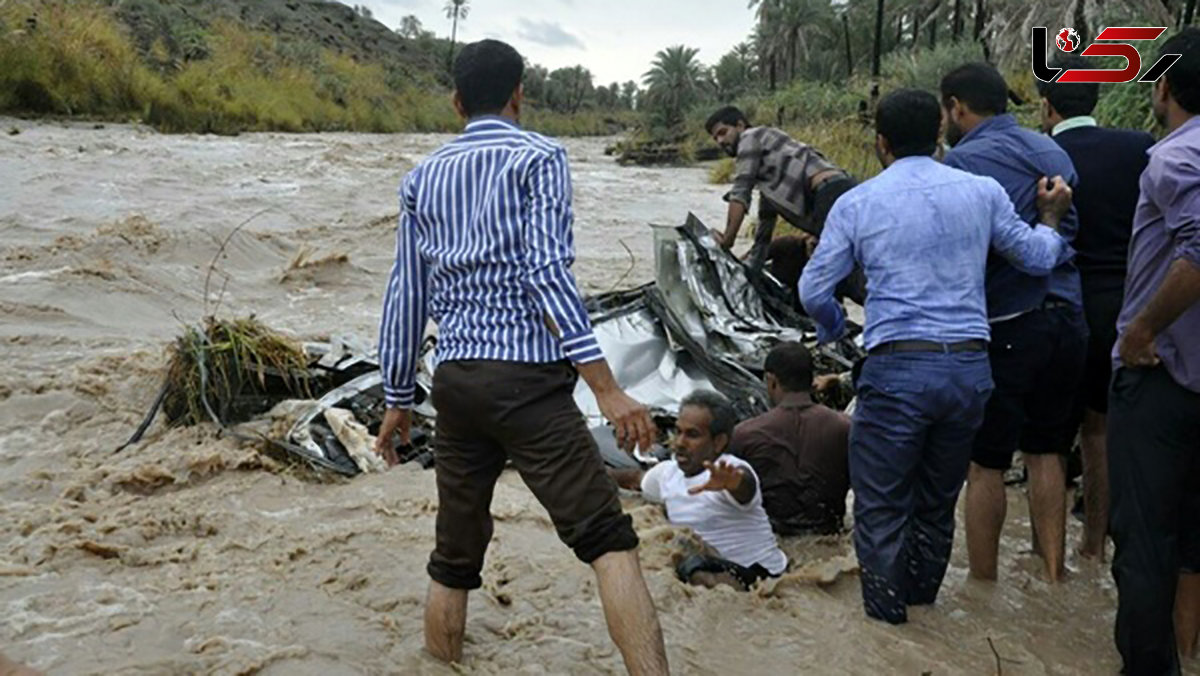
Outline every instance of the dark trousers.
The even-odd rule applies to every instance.
[[[639,543],[630,518],[622,512],[617,487],[607,473],[596,444],[572,396],[578,375],[568,362],[541,364],[486,361],[443,362],[435,372],[432,398],[436,410],[435,466],[438,494],[435,549],[427,569],[433,579],[449,588],[474,589],[481,585],[480,573],[493,530],[490,505],[496,481],[509,459],[549,515],[561,540],[573,549],[578,559],[589,564],[607,552],[633,550]]]
[[[1173,613],[1178,577],[1182,569],[1194,571],[1200,564],[1200,395],[1177,384],[1164,366],[1149,369],[1118,369],[1114,376],[1109,400],[1108,447],[1111,508],[1110,526],[1116,549],[1112,569],[1118,588],[1116,643],[1124,662],[1125,673],[1131,676],[1177,674],[1181,673],[1174,634]]]
[[[824,181],[815,191],[810,215],[804,220],[794,220],[788,216],[789,210],[783,209],[760,193],[758,216],[759,222],[755,232],[755,239],[746,261],[752,272],[760,271],[768,258],[772,260],[771,273],[794,294],[807,256],[802,242],[797,238],[798,248],[794,245],[772,246],[777,220],[782,213],[791,225],[819,238],[828,214],[840,196],[854,187],[857,183],[848,175],[834,177]],[[860,305],[864,305],[866,296],[866,278],[860,266],[856,265],[854,271],[837,286],[836,293],[839,298],[848,298]],[[802,260],[782,261],[778,258],[797,252],[803,255]]]
[[[986,352],[967,353],[911,353],[869,356],[858,382],[858,403],[850,436],[849,474],[855,495],[855,545],[861,568],[863,601],[868,616],[895,624],[907,620],[907,606],[934,603],[952,553],[955,505],[969,467],[972,441],[982,420],[985,404],[994,386]]]

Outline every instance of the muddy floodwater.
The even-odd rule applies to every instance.
[[[405,467],[348,481],[318,478],[219,437],[211,427],[169,430],[156,424],[142,444],[113,455],[155,398],[167,341],[214,306],[224,315],[250,314],[306,340],[351,333],[374,341],[383,287],[391,263],[398,183],[405,170],[447,138],[427,135],[250,134],[237,137],[167,136],[134,126],[39,123],[2,119],[0,134],[0,641],[0,652],[52,674],[453,674],[421,653],[421,611],[437,506],[433,473]],[[1119,664],[1111,639],[1116,594],[1106,567],[1069,557],[1069,581],[1049,586],[1029,550],[1027,512],[1021,488],[1012,488],[999,585],[968,582],[961,519],[951,568],[938,605],[911,610],[907,626],[891,627],[864,619],[849,537],[785,540],[793,572],[752,593],[686,588],[669,566],[673,544],[685,535],[669,526],[658,508],[626,496],[643,541],[642,555],[675,672],[683,674],[1116,674]],[[495,495],[496,535],[468,619],[464,673],[604,674],[621,672],[620,656],[609,642],[590,571],[559,543],[545,514],[515,474],[505,473]],[[567,140],[574,179],[579,282],[586,293],[649,282],[653,271],[650,223],[680,223],[690,209],[711,226],[723,221],[722,187],[707,184],[705,169],[621,168],[602,153],[607,140]],[[212,275],[208,266],[223,241],[242,223]],[[1077,543],[1080,526],[1072,519],[1068,536]]]

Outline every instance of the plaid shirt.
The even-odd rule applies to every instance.
[[[751,127],[740,134],[733,187],[725,196],[726,201],[736,201],[750,207],[752,190],[756,187],[760,190],[760,197],[770,201],[786,220],[794,223],[806,218],[811,210],[814,193],[808,188],[812,177],[824,171],[840,169],[813,147],[795,140],[779,129],[768,127]]]

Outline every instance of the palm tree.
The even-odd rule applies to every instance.
[[[643,82],[648,88],[647,97],[652,108],[660,114],[668,127],[673,127],[681,123],[687,110],[701,98],[706,84],[704,68],[695,58],[699,50],[681,45],[677,45],[658,52],[650,70],[643,77]]]
[[[467,18],[469,11],[469,0],[447,0],[444,9],[447,19],[453,20],[452,29],[452,34],[448,57],[448,68],[452,69],[458,22]]]

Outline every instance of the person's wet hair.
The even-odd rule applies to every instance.
[[[805,392],[811,390],[813,375],[813,362],[811,352],[802,344],[798,342],[783,342],[776,346],[768,353],[764,365],[764,371],[775,376],[784,390],[788,392]]]
[[[879,102],[876,111],[876,131],[888,141],[895,158],[913,156],[930,156],[936,151],[941,121],[941,108],[935,96],[927,92],[914,89],[901,89],[890,93]]]
[[[511,46],[498,40],[487,39],[466,45],[455,59],[453,73],[456,89],[466,113],[471,117],[480,115],[501,113],[522,81],[524,61],[520,54]]]
[[[686,396],[681,403],[681,408],[691,406],[707,409],[710,414],[709,432],[711,437],[715,438],[723,434],[728,436],[732,434],[733,430],[737,423],[737,417],[730,401],[724,395],[710,390],[698,390]]]
[[[1099,83],[1075,83],[1043,82],[1039,80],[1036,84],[1040,95],[1047,100],[1064,119],[1091,114],[1097,104],[1099,96]],[[1054,60],[1052,67],[1064,69],[1090,69],[1096,67],[1085,58],[1071,53]]]
[[[995,67],[985,63],[970,63],[958,67],[942,78],[940,88],[943,104],[948,104],[952,97],[966,104],[972,112],[981,115],[997,115],[1007,112],[1008,89],[1003,77]]]
[[[711,134],[715,126],[722,123],[732,126],[736,126],[738,122],[742,122],[749,126],[751,125],[744,113],[738,108],[734,106],[725,106],[714,112],[706,121],[705,126],[706,132]]]
[[[1172,97],[1185,111],[1194,114],[1200,114],[1200,28],[1188,27],[1166,41],[1160,51],[1160,56],[1164,54],[1181,54],[1180,58],[1164,75]]]

